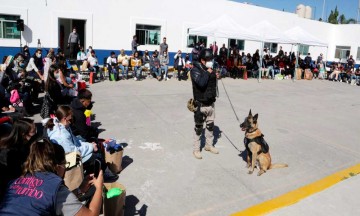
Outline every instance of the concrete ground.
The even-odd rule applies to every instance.
[[[270,216],[301,216],[305,215],[309,216],[330,215],[360,215],[359,200],[356,196],[360,191],[360,176],[356,176],[343,181],[320,193],[315,194],[302,200],[298,203],[278,210],[267,215]]]
[[[222,85],[219,80],[219,97],[216,103],[216,146],[220,151],[219,156],[203,151],[203,160],[196,160],[192,154],[193,114],[186,109],[186,101],[192,97],[191,82],[172,80],[159,82],[154,79],[137,82],[133,80],[115,82],[105,81],[90,86],[95,103],[93,111],[96,115],[96,122],[101,122],[104,130],[100,136],[104,138],[116,138],[127,145],[124,151],[123,170],[118,181],[127,188],[127,202],[126,215],[174,216],[183,215],[190,216],[227,215],[237,212],[305,185],[360,162],[359,110],[360,106],[359,94],[360,88],[343,83],[315,80],[311,81],[271,80],[264,80],[260,83],[253,79],[247,80],[234,80],[226,77],[223,81],[241,122],[251,109],[254,113],[259,113],[259,126],[269,144],[273,162],[283,162],[289,164],[288,168],[270,170],[259,178],[255,173],[251,175],[247,174],[246,164],[242,157],[244,148],[243,142],[244,134],[240,129]],[[355,194],[349,194],[348,198],[357,198]]]

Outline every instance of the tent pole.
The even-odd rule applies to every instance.
[[[326,56],[325,54],[326,58],[325,60],[327,60],[322,62],[324,63],[322,64],[326,64],[323,66],[325,66],[325,74],[327,79],[327,75],[326,66],[327,64],[326,63],[328,58],[328,45],[326,48]]]
[[[293,82],[295,82],[296,71],[298,70],[299,64],[298,66],[299,51],[299,44],[297,44],[296,53],[295,57],[296,55],[296,61],[294,73],[293,78]]]
[[[263,55],[264,43],[262,40],[261,44],[261,48],[260,53],[261,53],[260,58],[260,66],[259,71],[258,75],[259,74],[258,78],[258,82],[261,83],[262,70],[263,62]]]

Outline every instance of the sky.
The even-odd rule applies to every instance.
[[[313,15],[315,14],[315,19],[317,20],[322,17],[323,6],[324,0],[234,0],[240,2],[247,2],[259,6],[279,10],[283,10],[287,12],[295,12],[297,5],[301,4],[312,7]],[[339,15],[344,14],[347,19],[352,18],[356,20],[358,15],[359,0],[325,0],[325,6],[324,17],[326,21],[330,14],[331,10],[334,10],[336,6],[338,7]]]

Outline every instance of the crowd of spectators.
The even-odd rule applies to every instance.
[[[92,94],[88,89],[79,89],[77,81],[79,71],[89,71],[94,73],[97,80],[106,79],[100,66],[95,52],[90,45],[86,53],[81,45],[78,54],[71,53],[75,59],[66,59],[64,52],[60,49],[49,49],[45,55],[42,49],[37,49],[32,56],[28,47],[24,46],[22,52],[12,56],[8,56],[3,59],[0,75],[0,168],[2,175],[0,182],[0,214],[12,214],[18,210],[19,202],[26,203],[27,207],[17,213],[25,212],[56,214],[83,214],[96,215],[100,212],[102,181],[115,181],[119,176],[110,171],[105,163],[98,128],[87,124],[86,120],[85,111],[93,109]],[[273,56],[266,47],[262,52],[256,50],[253,54],[242,52],[234,45],[228,49],[224,44],[219,48],[215,42],[209,45],[215,58],[214,63],[214,68],[222,77],[243,78],[245,73],[254,78],[273,79],[279,77],[290,79],[294,77],[297,63],[302,72],[301,77],[305,78],[305,71],[309,71],[315,78],[348,83],[352,85],[360,85],[360,70],[355,68],[355,59],[350,55],[346,63],[337,63],[327,64],[321,53],[314,62],[309,52],[304,59],[297,57],[296,53],[283,51],[281,46],[278,53]],[[132,49],[131,55],[127,55],[123,48],[118,56],[112,51],[102,66],[108,71],[110,80],[128,80],[130,70],[135,81],[142,81],[144,72],[148,72],[150,77],[165,81],[169,80],[169,48],[165,36],[158,50],[139,52],[136,35],[131,43]],[[77,191],[69,191],[65,186],[62,180],[65,172],[65,154],[74,151],[79,152],[84,166],[84,182]],[[192,67],[192,61],[198,61],[199,52],[207,46],[201,42],[194,45],[191,53],[183,54],[180,49],[175,53],[172,68],[177,71],[177,80],[188,80],[188,74]],[[45,201],[42,202],[28,191],[26,196],[19,196],[19,188],[27,184],[28,179],[43,183],[36,186],[39,191],[46,191]],[[38,132],[33,120],[26,118],[36,113],[36,106],[41,108],[44,129],[42,133]],[[78,199],[80,195],[89,191],[90,186],[96,189],[91,191],[92,200],[87,208]],[[93,175],[95,160],[100,160],[102,165],[100,174],[96,179]],[[45,93],[42,100],[39,96],[41,92]],[[35,210],[33,206],[41,206]],[[75,64],[78,69],[74,69]]]

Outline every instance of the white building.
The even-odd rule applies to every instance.
[[[225,13],[243,26],[248,27],[266,19],[283,31],[287,30],[295,26],[299,26],[328,43],[328,48],[301,46],[302,55],[310,52],[314,60],[322,52],[328,61],[338,61],[346,58],[350,53],[360,64],[360,25],[355,24],[343,25],[334,25],[322,22],[301,18],[294,14],[226,0],[184,0],[180,1],[158,0],[136,0],[132,1],[114,0],[21,0],[0,0],[0,57],[10,54],[14,55],[19,51],[20,41],[20,33],[16,29],[16,19],[24,19],[25,29],[21,36],[22,45],[27,44],[31,49],[31,54],[39,46],[46,49],[60,47],[65,48],[69,34],[73,26],[76,26],[81,37],[81,43],[84,47],[93,46],[101,64],[104,57],[108,56],[111,50],[118,53],[120,49],[131,50],[132,35],[138,35],[138,41],[143,44],[138,49],[152,51],[159,48],[158,44],[162,42],[162,38],[166,36],[169,47],[170,57],[179,49],[185,52],[191,52],[191,43],[197,40],[206,40],[208,46],[213,43],[214,38],[191,35],[187,34],[188,29],[199,26],[208,22]],[[239,38],[238,44],[245,53],[253,53],[260,48],[260,43],[251,41],[243,41]],[[282,46],[284,51],[296,51],[296,46],[281,44],[266,44],[274,54],[278,52],[278,47]],[[228,47],[231,40],[224,38],[220,39],[216,38],[219,48],[223,43]]]

